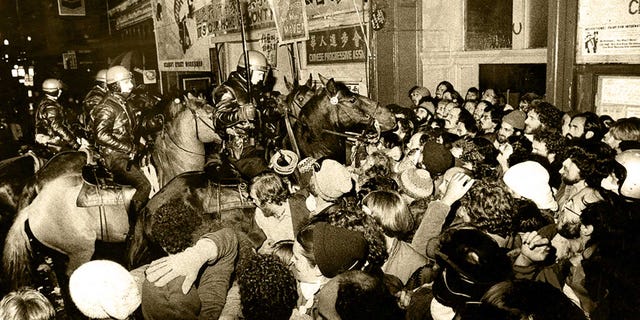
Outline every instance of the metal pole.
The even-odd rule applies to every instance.
[[[243,16],[244,16],[240,0],[237,0],[239,16],[241,32],[242,45],[243,49],[245,66],[245,74],[247,81],[247,87],[248,91],[249,99],[252,103],[252,90],[251,77],[249,61],[247,45],[245,25]]]

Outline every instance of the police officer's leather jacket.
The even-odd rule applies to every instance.
[[[91,122],[90,115],[91,111],[96,105],[100,103],[108,91],[100,85],[94,85],[91,89],[87,94],[84,99],[82,103],[84,120],[84,124],[88,130],[91,128]]]
[[[60,147],[70,147],[76,150],[79,146],[75,137],[69,128],[64,115],[64,109],[55,99],[45,94],[44,98],[39,103],[35,118],[35,126],[36,134],[43,134],[48,136],[52,141],[59,140],[61,145],[56,145]]]
[[[130,109],[127,105],[125,100],[120,94],[112,92],[108,92],[100,103],[95,106],[90,113],[93,120],[93,133],[96,145],[103,156],[113,155],[117,153],[121,153],[128,154],[135,151],[134,136],[134,116]]]
[[[245,105],[250,103],[247,85],[247,81],[236,70],[230,74],[228,79],[214,90],[213,95],[213,99],[216,106],[215,118],[216,120],[216,128],[225,128],[237,124],[240,120],[238,109],[239,106]]]

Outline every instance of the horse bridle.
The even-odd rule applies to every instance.
[[[365,112],[368,118],[369,122],[366,127],[373,125],[376,130],[378,137],[380,136],[380,127],[378,122],[375,116],[368,112]],[[335,96],[331,96],[326,88],[325,87],[325,92],[327,96],[330,100],[330,103],[336,107],[336,112],[339,112],[339,107],[343,107],[340,103],[340,98],[338,98],[337,92]],[[377,112],[380,105],[378,102],[374,111],[374,114]],[[347,113],[346,113],[349,118],[349,119],[353,120],[353,118]]]
[[[212,113],[211,120],[211,125],[208,124],[202,117],[197,114],[196,110],[189,108],[189,109],[192,114],[195,123],[196,131],[196,136],[199,140],[199,129],[198,122],[202,122],[205,126],[215,132],[215,128],[213,126],[213,119],[214,115]],[[180,150],[184,151],[184,152],[200,156],[204,156],[207,154],[192,151],[186,149],[178,144],[169,133],[167,135],[173,144],[177,146]]]

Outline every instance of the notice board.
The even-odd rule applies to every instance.
[[[576,63],[640,63],[640,1],[636,0],[613,1],[609,0],[580,0],[578,17],[576,47]]]
[[[633,117],[640,117],[640,76],[598,76],[598,91],[596,97],[596,113],[600,115],[607,114],[611,116],[615,119]]]

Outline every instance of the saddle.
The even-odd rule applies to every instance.
[[[83,184],[75,204],[79,207],[112,206],[125,204],[124,189],[129,187],[120,185],[114,182],[112,174],[102,165],[94,164],[88,164],[83,167],[82,172]]]

